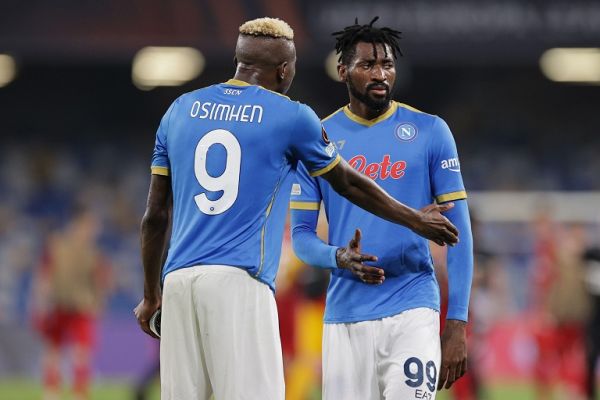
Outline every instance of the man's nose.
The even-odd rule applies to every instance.
[[[380,66],[375,66],[372,70],[371,76],[372,80],[379,82],[385,81],[385,76],[383,68]]]

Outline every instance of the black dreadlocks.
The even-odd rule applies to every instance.
[[[346,27],[343,30],[332,33],[336,40],[335,50],[340,55],[338,61],[343,64],[347,65],[351,62],[355,55],[356,43],[362,41],[372,43],[375,56],[377,56],[376,43],[387,44],[392,50],[395,59],[398,54],[402,55],[398,42],[400,38],[401,32],[387,27],[377,28],[372,26],[379,18],[377,15],[369,24],[361,25],[358,24],[358,17],[353,25]],[[384,46],[385,55],[387,56],[387,48]]]

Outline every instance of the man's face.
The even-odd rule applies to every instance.
[[[396,73],[394,60],[392,50],[389,45],[379,43],[375,45],[376,51],[375,55],[373,44],[368,42],[358,42],[356,45],[356,53],[349,65],[339,65],[338,70],[341,80],[346,82],[351,95],[368,106],[372,110],[377,111],[382,110],[387,107],[391,99]]]

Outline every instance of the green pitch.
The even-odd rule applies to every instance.
[[[38,400],[42,398],[42,391],[39,383],[25,380],[2,380],[0,383],[0,399],[5,400]],[[95,384],[92,389],[91,396],[92,400],[134,400],[133,388],[128,384],[116,381],[109,381]],[[152,388],[149,400],[160,400],[158,388],[158,383]],[[65,392],[63,400],[71,399]]]
[[[38,382],[17,379],[15,380],[0,380],[0,399],[5,400],[39,400],[41,397],[41,389]],[[484,394],[482,400],[531,400],[535,399],[534,391],[532,386],[524,384],[493,384]],[[92,400],[133,400],[134,396],[132,387],[126,383],[115,381],[104,381],[94,385],[92,391]],[[150,400],[160,400],[158,388],[158,384],[155,384],[151,391]],[[437,397],[438,400],[453,400],[445,391],[441,391]],[[67,400],[68,396],[62,397]]]

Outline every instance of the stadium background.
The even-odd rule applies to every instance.
[[[295,28],[298,51],[297,75],[289,96],[311,105],[322,118],[345,104],[345,87],[329,77],[324,66],[334,44],[329,33],[353,22],[356,16],[362,23],[379,14],[382,23],[404,31],[395,98],[421,110],[440,115],[450,124],[458,144],[463,174],[477,221],[475,236],[478,260],[473,299],[471,355],[482,383],[482,399],[534,399],[533,379],[540,350],[535,335],[541,312],[537,303],[546,286],[545,246],[548,242],[568,258],[567,274],[582,278],[569,286],[556,277],[552,285],[567,303],[574,292],[588,294],[584,281],[590,270],[580,258],[585,249],[600,246],[600,61],[589,61],[596,82],[576,83],[553,82],[540,68],[540,59],[547,49],[593,47],[600,43],[600,3],[596,1],[401,1],[393,2],[257,0],[102,1],[1,1],[0,10],[0,83],[0,165],[0,400],[38,399],[41,369],[39,337],[31,327],[33,285],[49,235],[67,224],[70,206],[81,201],[93,209],[102,226],[98,246],[106,256],[113,278],[99,328],[99,342],[94,359],[95,399],[132,399],[134,382],[157,360],[156,345],[139,331],[131,312],[141,295],[141,269],[137,234],[149,180],[149,162],[157,123],[172,100],[185,91],[228,79],[234,72],[232,60],[237,28],[242,21],[267,15],[283,18]],[[288,399],[319,399],[320,324],[325,276],[300,264],[289,251],[289,237],[284,244],[278,294],[287,373]],[[146,46],[189,46],[201,51],[205,65],[200,75],[181,85],[141,90],[132,81],[132,63],[137,52]],[[559,398],[571,398],[583,375],[583,339],[577,339],[568,355],[549,360]],[[574,321],[582,330],[590,313]]]

